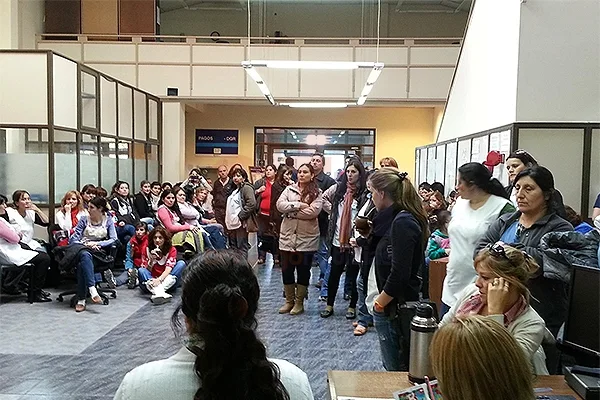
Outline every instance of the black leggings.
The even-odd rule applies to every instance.
[[[283,285],[296,284],[294,283],[305,286],[309,286],[313,257],[315,252],[298,252],[280,251],[280,261],[282,273]],[[294,274],[295,270],[297,273],[297,281]]]
[[[31,290],[35,293],[40,293],[45,282],[47,272],[51,264],[51,259],[48,254],[41,252],[37,252],[37,255],[27,262],[33,264],[34,266],[32,270],[31,283]],[[16,287],[24,276],[28,273],[28,269],[21,265],[22,270],[21,271],[9,273],[7,277],[3,282],[3,286],[7,287],[12,286]]]
[[[351,297],[349,307],[352,308],[356,308],[358,298],[357,285],[357,279],[359,271],[359,265],[354,262],[354,253],[352,248],[342,252],[339,247],[331,246],[331,267],[328,282],[328,291],[327,306],[333,306],[335,301],[342,273],[346,270],[346,281],[351,282]]]

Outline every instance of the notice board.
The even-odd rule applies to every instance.
[[[227,130],[205,129],[196,129],[195,134],[195,154],[219,154],[238,155],[239,130]]]

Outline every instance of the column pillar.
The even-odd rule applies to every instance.
[[[183,180],[186,175],[185,168],[185,105],[178,102],[165,102],[163,105],[163,132],[162,155],[162,175],[163,181],[168,181],[174,184],[175,183]]]

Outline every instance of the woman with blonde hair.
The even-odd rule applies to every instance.
[[[79,192],[73,190],[66,193],[61,201],[61,206],[55,215],[55,223],[63,230],[69,232],[69,237],[74,231],[74,230],[82,216],[88,215],[87,211],[85,210],[82,197]]]
[[[375,256],[374,265],[369,274],[369,298],[367,302],[370,306],[374,297],[373,315],[375,327],[378,333],[384,368],[389,371],[404,371],[408,369],[410,334],[410,323],[414,313],[414,304],[419,300],[420,282],[418,274],[424,262],[424,254],[429,235],[428,228],[428,219],[416,190],[408,178],[406,172],[400,172],[396,168],[384,167],[371,175],[367,184],[372,194],[372,200],[378,212],[373,220],[372,241]]]
[[[544,321],[530,305],[530,294],[527,286],[529,278],[540,268],[534,259],[527,254],[515,248],[501,242],[497,242],[482,249],[475,258],[475,268],[477,275],[475,283],[468,286],[460,293],[456,304],[442,319],[440,326],[446,325],[456,318],[471,315],[479,315],[496,321],[504,326],[513,336],[530,362],[534,372],[538,375],[548,375],[545,360],[545,355],[541,345],[546,329]]]
[[[469,316],[456,319],[439,329],[432,340],[430,355],[433,371],[438,380],[444,400],[494,400],[498,399],[529,400],[534,399],[533,380],[526,357],[513,336],[499,323],[491,319],[480,316]]]

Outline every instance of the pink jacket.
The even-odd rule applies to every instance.
[[[192,228],[188,223],[180,224],[179,221],[179,217],[165,206],[166,205],[161,205],[157,211],[157,216],[160,221],[168,232],[172,234],[183,231],[189,230]]]

